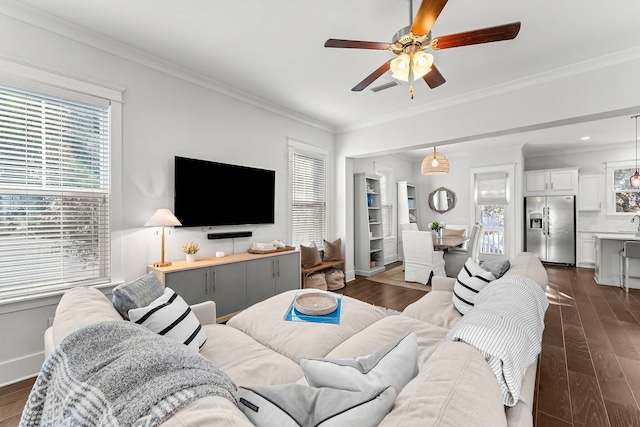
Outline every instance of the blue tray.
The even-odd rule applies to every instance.
[[[331,313],[324,315],[319,315],[317,316],[304,314],[297,311],[294,306],[294,301],[297,294],[295,295],[286,313],[285,318],[286,321],[303,322],[312,322],[321,323],[340,324],[342,295],[336,295],[337,301],[337,308]]]

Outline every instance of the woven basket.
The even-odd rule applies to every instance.
[[[308,315],[325,315],[331,313],[337,309],[337,301],[336,297],[328,293],[320,292],[307,292],[309,293],[304,293],[297,296],[294,301],[294,308],[300,313]]]

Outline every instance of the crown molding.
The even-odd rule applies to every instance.
[[[0,0],[0,14],[13,19],[99,50],[109,53],[127,60],[164,73],[188,82],[208,89],[312,127],[331,133],[335,133],[335,127],[327,123],[305,115],[215,80],[189,69],[159,58],[144,51],[140,50],[50,15],[28,6],[19,4],[12,0]]]
[[[576,63],[522,78],[437,101],[381,116],[372,119],[337,127],[336,134],[354,131],[403,119],[466,103],[536,85],[608,67],[615,65],[640,59],[640,47],[632,48]]]

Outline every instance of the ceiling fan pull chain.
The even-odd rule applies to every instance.
[[[409,75],[410,95],[410,99],[414,100],[413,84],[414,80],[413,65],[413,55],[411,55],[409,62]]]

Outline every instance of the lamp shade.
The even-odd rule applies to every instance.
[[[430,176],[433,175],[440,175],[447,174],[450,169],[449,161],[445,156],[437,152],[434,146],[434,151],[425,157],[423,160],[421,168],[422,175]]]
[[[169,209],[163,208],[157,210],[152,216],[143,226],[181,226],[182,224]]]

